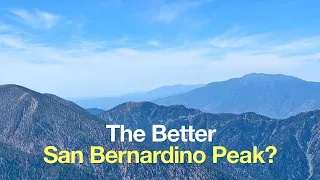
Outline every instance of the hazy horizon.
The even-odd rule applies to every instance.
[[[215,81],[211,81],[207,83],[199,84],[201,83],[195,84],[179,84],[165,85],[145,90],[136,91],[130,92],[131,91],[115,94],[111,94],[105,93],[100,95],[78,96],[61,96],[52,92],[42,92],[27,86],[24,86],[20,84],[14,84],[12,85],[17,85],[25,87],[39,92],[42,93],[54,94],[66,99],[74,101],[81,100],[100,98],[109,97],[121,97],[126,95],[135,94],[141,94],[149,92],[153,90],[154,90],[165,87],[170,87],[180,85],[188,86],[197,85],[206,85],[213,82],[217,82],[226,81],[235,78],[240,78],[246,75],[253,74],[257,74],[276,75],[282,75],[295,77],[301,79],[305,81],[318,82],[320,82],[320,81],[317,81],[306,79],[299,77],[291,75],[286,74],[274,73],[274,74],[258,72],[251,72],[253,73],[244,74],[240,76],[227,78],[225,79]],[[1,85],[9,85],[7,84],[0,84]]]

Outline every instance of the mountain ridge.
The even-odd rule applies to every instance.
[[[121,111],[121,107],[118,113],[114,113],[114,109],[99,115],[101,119],[108,120],[114,124],[125,124],[127,128],[136,129],[140,128],[145,130],[149,135],[152,124],[162,124],[166,125],[167,129],[177,129],[182,125],[187,126],[191,125],[196,129],[209,129],[216,128],[217,132],[212,143],[181,143],[183,142],[172,143],[168,142],[165,146],[173,145],[195,150],[198,149],[205,151],[209,156],[212,152],[212,145],[219,145],[224,146],[228,149],[239,150],[249,149],[255,145],[262,149],[272,145],[277,147],[278,152],[274,159],[275,164],[256,164],[252,166],[237,164],[232,165],[224,161],[215,165],[216,168],[222,169],[238,177],[247,177],[244,179],[315,179],[320,178],[320,172],[314,170],[320,168],[320,156],[316,154],[320,153],[320,110],[299,113],[298,115],[283,119],[275,119],[253,113],[231,114],[229,113],[215,114],[200,112],[182,112],[179,117],[172,120],[170,116],[166,116],[155,112],[165,112],[169,108],[165,106],[147,106],[151,108],[147,111],[142,104],[134,105],[130,103],[126,105],[132,107],[130,111]],[[187,111],[191,109],[183,108]],[[150,139],[146,141],[151,143]],[[134,121],[137,119],[141,121]]]
[[[152,102],[161,105],[169,105],[180,104],[192,108],[199,109],[205,112],[218,113],[227,112],[239,114],[239,113],[251,111],[260,114],[275,118],[286,118],[301,112],[320,108],[320,96],[315,93],[320,91],[320,82],[305,81],[299,78],[278,74],[274,75],[259,73],[252,73],[239,78],[234,78],[224,81],[210,83],[203,87],[198,88],[184,94],[176,95],[158,99]]]
[[[222,171],[203,166],[199,167],[196,165],[167,165],[116,164],[112,165],[105,163],[98,165],[89,164],[89,151],[91,146],[96,145],[102,146],[109,150],[149,149],[149,147],[138,143],[118,143],[120,142],[111,143],[110,138],[110,133],[106,130],[105,125],[111,123],[107,120],[102,120],[91,114],[77,105],[53,95],[42,94],[20,86],[12,85],[7,86],[0,86],[0,179],[59,179],[68,177],[76,179],[149,179],[153,178],[158,179],[166,179],[195,177],[203,177],[203,179],[218,179],[218,177],[225,179],[236,179]],[[85,163],[72,165],[64,165],[60,164],[52,165],[46,164],[43,160],[43,148],[49,146],[55,146],[60,150],[80,150],[84,153]],[[194,174],[188,174],[191,170]]]

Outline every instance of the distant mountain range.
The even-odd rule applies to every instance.
[[[97,108],[101,109],[106,110],[110,109],[122,103],[130,101],[150,101],[174,95],[181,94],[185,93],[197,88],[204,86],[205,85],[199,84],[201,85],[182,85],[178,84],[180,85],[166,86],[160,87],[147,92],[135,93],[128,94],[121,96],[109,97],[105,97],[89,99],[78,100],[74,100],[74,102],[84,108],[88,109],[93,108]]]
[[[314,180],[320,178],[320,111],[316,110],[299,114],[290,118],[279,120],[270,118],[252,113],[246,113],[237,115],[231,114],[212,114],[193,109],[189,109],[181,105],[169,106],[160,106],[150,102],[124,103],[96,116],[92,115],[86,110],[71,102],[49,94],[41,94],[23,87],[14,85],[0,86],[0,179],[63,179],[68,176],[77,179],[221,179],[304,179]],[[172,143],[150,143],[150,136],[145,143],[111,143],[105,124],[123,124],[131,129],[142,128],[149,131],[152,124],[165,124],[168,129],[176,128],[182,125],[192,125],[197,129],[201,128],[208,129],[216,128],[217,132],[212,143],[186,143],[178,142],[174,144],[184,149],[200,149],[210,154],[213,145],[222,145],[230,149],[240,150],[251,149],[255,144],[261,150],[270,145],[277,146],[278,152],[274,159],[274,164],[232,165],[223,161],[212,166],[209,156],[209,162],[203,165],[187,164],[181,165],[177,164],[171,165],[158,164],[154,165],[146,164],[120,164],[110,165],[106,163],[99,165],[85,163],[76,165],[48,165],[43,162],[43,148],[50,144],[63,149],[82,149],[87,155],[89,145],[100,145],[108,149],[119,150],[140,149],[157,149],[167,148]]]
[[[109,97],[74,101],[83,108],[87,108],[94,114],[98,114],[93,110],[101,109],[98,113],[102,110],[108,110],[122,103],[132,101],[136,102],[143,101],[150,101],[160,105],[183,105],[189,108],[193,108],[198,109],[204,112],[217,113],[234,113],[236,114],[248,112],[252,112],[274,118],[286,118],[302,112],[313,110],[320,108],[320,95],[316,92],[320,92],[320,82],[315,82],[305,81],[296,77],[277,74],[272,74],[252,73],[239,78],[235,78],[224,81],[210,83],[206,85],[179,85],[162,87],[145,93],[135,93],[117,97]]]
[[[263,74],[252,73],[244,76],[240,78],[236,78],[220,82],[214,82],[186,93],[158,99],[152,102],[161,105],[185,105],[186,107],[199,109],[205,112],[218,113],[236,113],[253,112],[273,118],[286,118],[297,114],[301,112],[308,111],[320,108],[320,82],[310,82],[291,76]]]

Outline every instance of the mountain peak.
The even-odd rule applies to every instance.
[[[11,84],[8,84],[4,85],[0,85],[0,100],[5,101],[17,102],[21,102],[23,100],[27,100],[38,101],[38,97],[39,99],[41,96],[41,94],[37,92],[19,85]]]
[[[131,111],[134,109],[154,109],[158,108],[167,109],[172,109],[188,111],[190,110],[193,111],[198,112],[200,113],[201,111],[195,109],[189,108],[183,105],[175,105],[165,106],[156,104],[152,102],[146,101],[138,102],[134,102],[130,101],[130,102],[123,103],[117,106],[110,110],[111,111],[117,109],[126,109],[127,111]]]
[[[252,74],[247,74],[240,78],[240,79],[257,80],[303,80],[296,77],[292,76],[291,76],[280,74],[274,74],[258,73],[250,73]]]
[[[316,93],[320,91],[320,83],[305,81],[296,77],[277,74],[252,73],[239,78],[235,78],[225,81],[209,83],[207,86],[196,89],[187,93],[156,100],[155,103],[162,105],[174,105],[178,104],[185,105],[186,107],[198,109],[204,112],[219,113],[223,113],[228,112],[237,114],[247,112],[253,112],[274,118],[285,118],[296,114],[300,112],[312,110],[316,109],[320,107],[320,96]]]
[[[155,104],[150,102],[144,101],[138,102],[128,101],[130,102],[126,102],[119,105],[114,108],[125,108],[129,109],[140,108],[146,106],[159,106]]]
[[[36,92],[32,90],[19,85],[13,84],[6,84],[4,85],[0,85],[0,90],[3,89],[9,89],[7,90],[18,89],[23,91]]]

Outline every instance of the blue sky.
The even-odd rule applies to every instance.
[[[21,1],[11,0],[6,2],[0,2],[0,84],[6,84],[11,83],[23,85],[39,91],[53,93],[66,97],[81,97],[111,95],[137,91],[143,91],[165,85],[182,84],[196,84],[222,80],[254,72],[279,73],[297,76],[309,80],[320,81],[320,13],[316,12],[320,9],[320,0],[267,0],[263,1],[249,0],[188,0],[171,1],[159,0],[150,0],[126,1],[122,0],[96,1],[63,1],[57,0],[53,2],[43,1]]]

